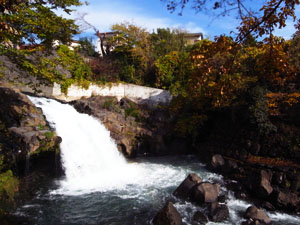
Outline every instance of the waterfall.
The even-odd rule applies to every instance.
[[[85,192],[98,191],[103,191],[110,189],[118,188],[123,185],[134,182],[137,172],[134,165],[129,164],[120,152],[119,152],[115,143],[110,136],[109,132],[100,121],[93,117],[86,114],[78,113],[71,105],[63,104],[51,99],[33,97],[29,97],[32,102],[38,107],[42,108],[44,114],[51,127],[55,129],[57,134],[62,137],[62,142],[60,146],[62,162],[65,172],[66,178],[60,182],[60,191],[66,193],[73,194]]]

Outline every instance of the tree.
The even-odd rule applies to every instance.
[[[155,64],[155,73],[156,79],[155,86],[159,88],[170,90],[172,94],[176,96],[178,95],[182,95],[186,96],[186,85],[192,69],[192,65],[189,53],[187,52],[172,51],[156,59]]]
[[[44,1],[38,0],[29,1],[29,0],[24,1],[14,0],[1,0],[0,17],[0,30],[1,34],[0,39],[0,43],[18,44],[23,43],[41,43],[49,48],[52,44],[54,40],[58,40],[64,43],[70,42],[73,35],[78,33],[78,27],[74,24],[74,20],[66,19],[57,15],[53,10],[60,9],[69,14],[72,6],[78,6],[82,4],[79,0],[48,0]]]
[[[67,46],[63,45],[55,49],[53,47],[53,42],[58,41],[63,44],[67,44],[72,40],[72,36],[78,33],[78,27],[73,20],[63,18],[55,14],[54,10],[61,9],[67,13],[72,11],[71,7],[81,5],[80,0],[27,0],[23,1],[15,0],[1,0],[0,15],[0,54],[3,60],[15,64],[17,68],[21,70],[20,80],[26,80],[33,89],[40,83],[49,84],[49,82],[56,82],[60,84],[64,90],[73,82],[80,83],[87,86],[86,80],[90,78],[90,70],[81,57],[77,53],[70,50]],[[24,44],[29,45],[29,49],[19,49],[15,47]],[[36,77],[40,82],[34,82]],[[10,76],[9,73],[4,73],[6,76]],[[0,69],[5,71],[5,65],[3,65],[4,68]]]
[[[292,39],[291,41],[291,45],[289,49],[289,55],[290,63],[295,66],[295,67],[297,71],[299,77],[300,75],[300,28],[295,34]]]
[[[80,45],[78,51],[79,49],[79,53],[83,54],[85,56],[97,56],[97,51],[96,53],[95,47],[93,43],[93,39],[90,37],[91,38],[85,37],[79,39],[79,43]]]
[[[183,31],[179,30],[170,30],[168,27],[167,29],[163,28],[158,28],[156,32],[151,34],[150,37],[151,46],[154,56],[154,57],[158,57],[163,56],[173,51],[183,51],[185,48],[184,35]]]
[[[120,24],[116,24],[112,26],[112,31],[117,33],[117,35],[108,40],[112,46],[116,46],[115,47],[112,52],[113,55],[122,69],[120,73],[120,78],[124,81],[129,82],[133,82],[139,84],[143,84],[148,70],[153,62],[151,55],[151,51],[149,39],[149,34],[145,29],[130,23],[122,23]]]
[[[286,26],[286,20],[291,17],[295,22],[296,18],[295,11],[295,6],[300,4],[300,0],[272,0],[262,1],[261,8],[257,11],[252,10],[250,6],[247,5],[245,0],[215,0],[217,1],[201,0],[194,1],[186,0],[167,0],[167,8],[172,12],[176,11],[177,8],[181,8],[179,14],[182,14],[184,8],[190,3],[196,12],[205,11],[205,12],[212,11],[217,12],[217,16],[224,16],[234,12],[241,22],[238,28],[239,33],[236,38],[241,41],[245,39],[248,35],[253,34],[257,36],[270,35],[274,30],[277,27],[281,28]]]

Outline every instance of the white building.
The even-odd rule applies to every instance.
[[[68,44],[69,49],[73,51],[74,49],[80,47],[80,43],[78,41],[74,40],[71,40],[73,41]],[[53,41],[53,45],[51,46],[56,47],[63,44],[58,40],[54,40],[56,41]]]
[[[96,34],[98,38],[97,39],[97,44],[96,49],[97,47],[97,52],[98,52],[100,56],[106,55],[107,51],[111,51],[116,47],[109,44],[108,41],[110,38],[115,37],[118,35],[118,32],[106,32],[102,33],[98,32]]]

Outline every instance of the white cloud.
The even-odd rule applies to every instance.
[[[191,33],[198,33],[200,32],[204,34],[205,35],[207,34],[204,29],[193,22],[189,22],[185,24],[174,24],[171,26],[168,27],[174,28],[178,28],[182,30],[187,31]]]
[[[128,22],[135,24],[144,28],[151,32],[159,28],[180,28],[187,31],[192,32],[199,32],[206,33],[201,27],[192,22],[185,23],[178,23],[166,17],[156,17],[152,15],[146,14],[141,9],[134,7],[120,5],[117,3],[112,4],[93,4],[86,6],[79,7],[77,11],[72,13],[72,15],[64,15],[65,17],[74,19],[83,14],[86,13],[85,20],[87,21],[95,27],[101,32],[105,32],[109,31],[112,25],[117,23]],[[92,29],[88,29],[84,32],[92,32]],[[58,14],[62,14],[60,11]]]

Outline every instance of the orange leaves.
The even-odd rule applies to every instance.
[[[253,14],[250,14],[241,18],[241,22],[238,28],[240,32],[238,39],[241,40],[245,39],[248,35],[252,33],[256,34],[256,37],[265,35],[271,35],[275,28],[276,27],[281,28],[286,26],[286,21],[288,18],[292,18],[294,22],[296,19],[295,10],[295,6],[300,4],[300,0],[270,0],[265,2],[260,11],[262,13],[259,17],[258,13],[255,17]]]
[[[246,77],[243,77],[240,70],[240,61],[235,60],[237,55],[241,48],[241,46],[228,37],[224,36],[219,36],[214,42],[206,40],[202,41],[191,50],[191,57],[194,67],[189,84],[189,92],[193,98],[198,98],[200,97],[210,99],[210,103],[212,107],[222,107],[230,105],[235,98],[236,92],[245,87],[246,83],[250,80]]]
[[[289,93],[273,93],[273,92],[267,94],[267,102],[269,110],[269,113],[274,116],[278,116],[282,114],[281,113],[280,109],[284,107],[291,107],[300,102],[300,94],[299,92]]]

